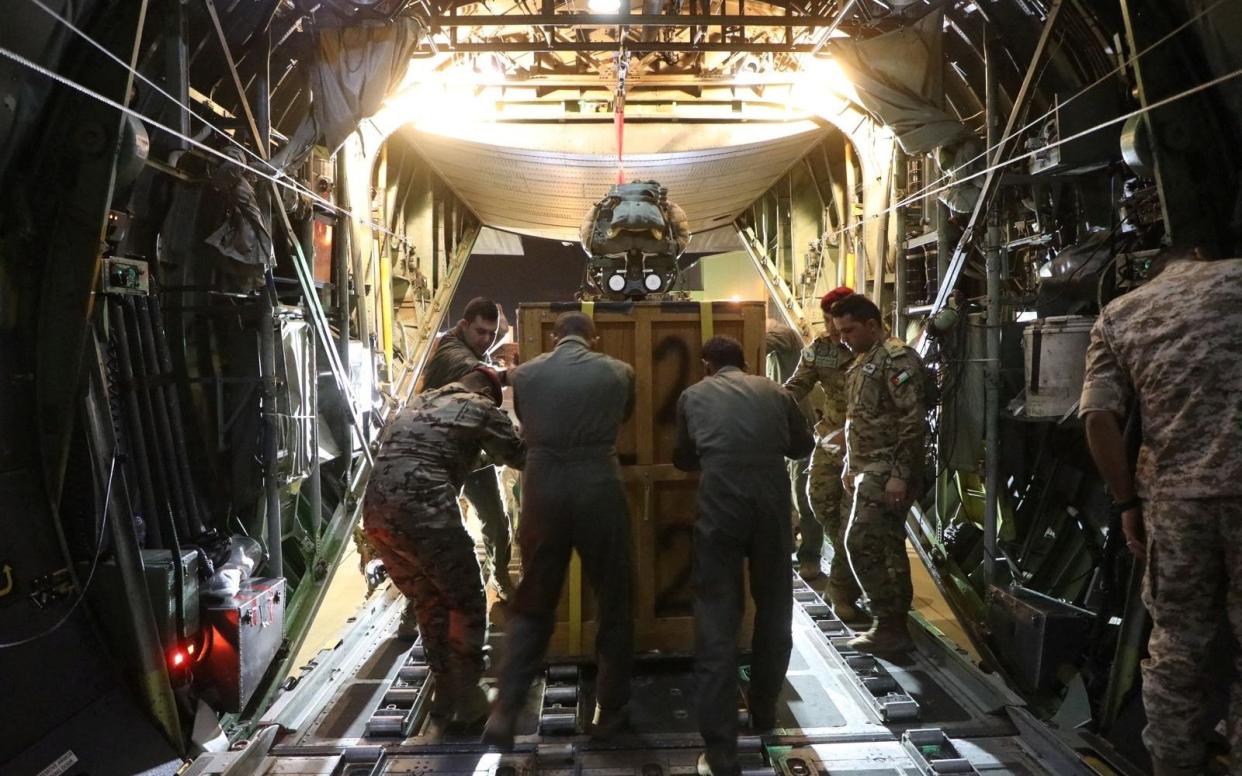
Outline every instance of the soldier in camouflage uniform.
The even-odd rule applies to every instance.
[[[821,575],[821,555],[825,538],[832,549],[828,594],[835,613],[844,621],[855,621],[861,616],[856,604],[861,592],[849,566],[844,541],[845,525],[849,515],[841,479],[844,459],[843,436],[846,409],[845,372],[854,355],[841,343],[830,314],[831,304],[852,294],[852,288],[842,287],[829,292],[820,300],[827,330],[804,350],[797,371],[785,384],[797,400],[802,400],[819,384],[827,398],[821,420],[827,431],[819,439],[812,457],[807,492],[812,515],[804,517],[801,525],[802,543],[798,550],[799,572],[804,579],[812,580]]]
[[[434,712],[468,724],[480,720],[487,710],[487,698],[478,683],[482,673],[486,623],[486,602],[473,543],[464,526],[457,498],[467,474],[476,466],[481,450],[494,461],[521,468],[526,450],[507,415],[500,411],[500,378],[488,367],[477,367],[457,381],[419,395],[390,426],[372,472],[364,503],[364,529],[393,582],[408,599],[407,614],[412,608],[437,685]],[[403,620],[403,634],[409,635],[409,623]]]
[[[481,363],[496,337],[502,314],[495,302],[480,297],[468,301],[461,319],[453,329],[441,337],[422,373],[419,391],[434,390],[456,380]],[[489,465],[468,474],[463,493],[473,507],[480,521],[487,564],[485,576],[489,576],[500,600],[507,600],[512,589],[509,571],[511,555],[511,521],[500,493],[495,466]]]
[[[782,384],[794,374],[801,360],[804,344],[802,336],[796,330],[769,318],[765,330],[765,352],[767,356],[767,377]],[[788,461],[787,465],[793,496],[793,524],[801,533],[804,520],[816,526],[807,494],[810,460],[809,456],[801,460]],[[815,415],[808,398],[799,402],[800,408],[808,419],[813,419]]]
[[[1147,562],[1142,596],[1154,624],[1142,668],[1142,694],[1148,722],[1142,738],[1152,756],[1155,775],[1198,774],[1206,767],[1205,734],[1216,721],[1204,719],[1209,647],[1223,624],[1229,623],[1236,639],[1242,643],[1242,259],[1202,261],[1193,253],[1172,262],[1151,281],[1105,306],[1092,331],[1080,408],[1093,456],[1108,485],[1131,552]],[[1230,774],[1242,774],[1242,681],[1235,672],[1227,730],[1232,753]],[[1136,402],[1143,436],[1135,474],[1131,472],[1121,427]]]
[[[852,508],[845,538],[850,565],[868,599],[875,621],[870,630],[848,642],[851,648],[871,653],[904,652],[912,647],[905,622],[914,596],[905,546],[905,520],[911,502],[920,491],[927,435],[925,374],[920,357],[900,340],[887,336],[877,306],[858,293],[833,303],[831,314],[842,341],[858,356],[847,371],[846,454],[844,485],[852,497]]]

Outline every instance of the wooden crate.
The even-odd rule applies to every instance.
[[[692,536],[696,510],[697,476],[677,471],[672,464],[677,400],[683,390],[702,378],[701,343],[714,334],[731,336],[742,342],[750,371],[764,369],[765,306],[763,302],[640,302],[636,303],[556,304],[522,304],[517,312],[522,362],[554,348],[551,332],[558,314],[581,309],[594,317],[600,350],[633,366],[636,374],[635,412],[619,433],[618,450],[631,516],[636,650],[688,653],[693,649],[692,591],[690,585]],[[549,652],[552,657],[580,656],[592,653],[596,629],[596,607],[582,578],[580,562],[575,553],[565,587]],[[743,642],[749,644],[751,617],[744,618]]]

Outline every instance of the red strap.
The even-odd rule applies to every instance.
[[[614,121],[616,136],[617,158],[617,185],[623,184],[625,176],[623,162],[624,118],[624,93],[618,89],[614,103]]]

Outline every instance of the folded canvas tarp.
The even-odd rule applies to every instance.
[[[386,97],[404,77],[421,34],[422,26],[416,19],[400,17],[390,23],[366,23],[344,27],[323,28],[318,31],[314,59],[308,66],[307,76],[312,95],[311,110],[294,132],[288,144],[272,161],[276,166],[285,168],[299,161],[314,143],[321,143],[331,151],[337,149],[362,120],[377,113]]]
[[[909,26],[867,39],[844,38],[831,40],[825,49],[853,84],[861,107],[878,122],[890,128],[903,151],[908,154],[921,154],[939,150],[936,156],[944,165],[969,159],[974,153],[963,153],[964,149],[977,142],[973,134],[959,119],[943,109],[943,12],[932,12]],[[977,184],[970,182],[944,192],[940,199],[959,213],[971,209],[977,197]]]

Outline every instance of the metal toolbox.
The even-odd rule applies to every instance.
[[[182,584],[179,590],[173,552],[166,550],[142,550],[142,560],[152,607],[160,632],[161,640],[166,650],[177,644],[176,623],[179,596],[181,610],[184,614],[185,633],[189,637],[198,632],[200,616],[199,585],[199,556],[195,550],[182,550]]]
[[[1043,691],[1053,689],[1059,682],[1062,667],[1076,665],[1081,659],[1094,615],[1090,612],[1019,586],[1006,589],[994,586],[990,589],[988,599],[988,623],[994,647],[1018,682],[1028,691]]]
[[[200,611],[199,576],[199,554],[193,550],[183,550],[181,562],[181,584],[179,588],[174,552],[170,550],[146,549],[141,551],[144,579],[161,644],[166,652],[181,644],[177,616],[184,616],[184,635],[192,639],[199,629]],[[131,608],[115,558],[99,563],[90,592],[92,603],[105,613],[105,622],[109,623],[107,630],[111,645],[120,654],[132,649],[131,637],[118,624],[123,621],[122,613]],[[90,564],[83,562],[78,565],[79,576],[86,578],[90,572]]]
[[[229,598],[205,602],[203,624],[206,635],[205,655],[195,670],[195,681],[204,697],[218,712],[241,712],[251,698],[281,647],[286,596],[284,578],[270,579],[251,579],[243,582],[238,593]]]

